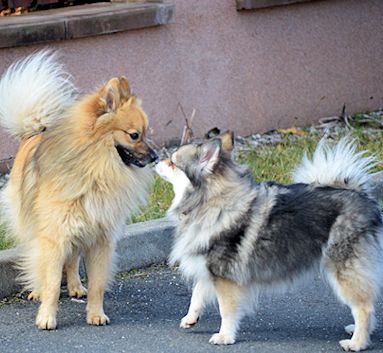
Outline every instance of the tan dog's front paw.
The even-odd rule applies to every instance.
[[[232,335],[228,335],[220,333],[216,333],[210,338],[209,343],[217,345],[228,345],[233,344],[235,343],[235,339]]]
[[[103,313],[101,314],[88,314],[87,317],[87,323],[91,325],[102,326],[110,323],[110,319],[104,314]]]
[[[71,287],[68,286],[68,293],[70,297],[81,298],[86,296],[87,294],[87,290],[84,286],[80,285],[81,286]]]
[[[186,329],[193,327],[198,321],[199,317],[195,315],[191,314],[189,314],[182,318],[182,319],[180,323],[180,327]]]
[[[57,325],[56,320],[56,316],[51,314],[41,314],[39,313],[36,318],[36,326],[41,330],[52,330],[56,329]]]
[[[39,301],[40,299],[40,295],[37,291],[33,291],[28,295],[27,299],[33,301]]]

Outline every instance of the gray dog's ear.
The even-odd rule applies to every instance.
[[[221,139],[222,147],[222,151],[231,153],[230,152],[233,150],[234,146],[234,134],[232,131],[228,130],[220,135],[219,138]]]
[[[201,147],[201,151],[199,163],[202,174],[208,174],[212,172],[215,166],[219,159],[219,155],[221,148],[222,144],[221,140],[222,139],[216,138],[204,143]]]

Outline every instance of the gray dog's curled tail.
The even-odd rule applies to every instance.
[[[312,159],[309,159],[306,152],[301,162],[292,174],[294,182],[299,183],[304,183],[345,188],[370,193],[369,179],[371,175],[371,170],[377,163],[377,159],[373,156],[367,156],[365,151],[357,151],[356,141],[345,136],[336,145],[330,145],[328,141],[323,138],[319,143],[313,155]]]

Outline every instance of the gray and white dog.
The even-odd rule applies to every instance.
[[[182,146],[170,158],[159,163],[156,168],[159,175],[174,185],[175,197],[167,214],[176,222],[177,229],[173,248],[170,257],[170,264],[178,263],[184,276],[193,281],[194,286],[188,313],[181,321],[181,327],[188,328],[196,323],[207,303],[214,299],[218,299],[221,321],[220,331],[211,337],[210,342],[214,344],[234,344],[241,317],[252,307],[248,302],[255,302],[260,291],[283,288],[317,268],[322,270],[340,300],[350,307],[356,324],[345,327],[352,338],[339,341],[345,351],[360,351],[368,346],[374,325],[374,303],[380,290],[383,277],[383,231],[382,218],[377,204],[369,194],[368,185],[369,171],[375,162],[374,158],[357,151],[354,142],[343,138],[336,146],[330,147],[323,139],[319,144],[311,160],[305,157],[294,173],[295,185],[282,185],[271,182],[255,183],[247,167],[236,164],[231,157],[234,137],[228,132],[203,144],[193,144]]]

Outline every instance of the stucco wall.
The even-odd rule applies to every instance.
[[[81,39],[50,43],[49,47],[61,49],[63,61],[73,75],[78,86],[85,92],[116,75],[126,75],[138,96],[142,98],[144,107],[150,117],[155,141],[160,143],[181,135],[184,122],[179,104],[189,116],[194,107],[197,111],[194,127],[196,135],[205,133],[211,127],[229,128],[242,135],[293,125],[307,125],[321,117],[339,114],[344,103],[348,113],[370,110],[383,105],[383,28],[382,24],[383,0],[325,0],[278,7],[250,12],[236,12],[234,0],[176,0],[176,19],[174,24],[147,29]],[[0,49],[0,72],[4,71],[13,61],[47,45]],[[0,131],[0,160],[7,158],[15,153],[16,143]]]

